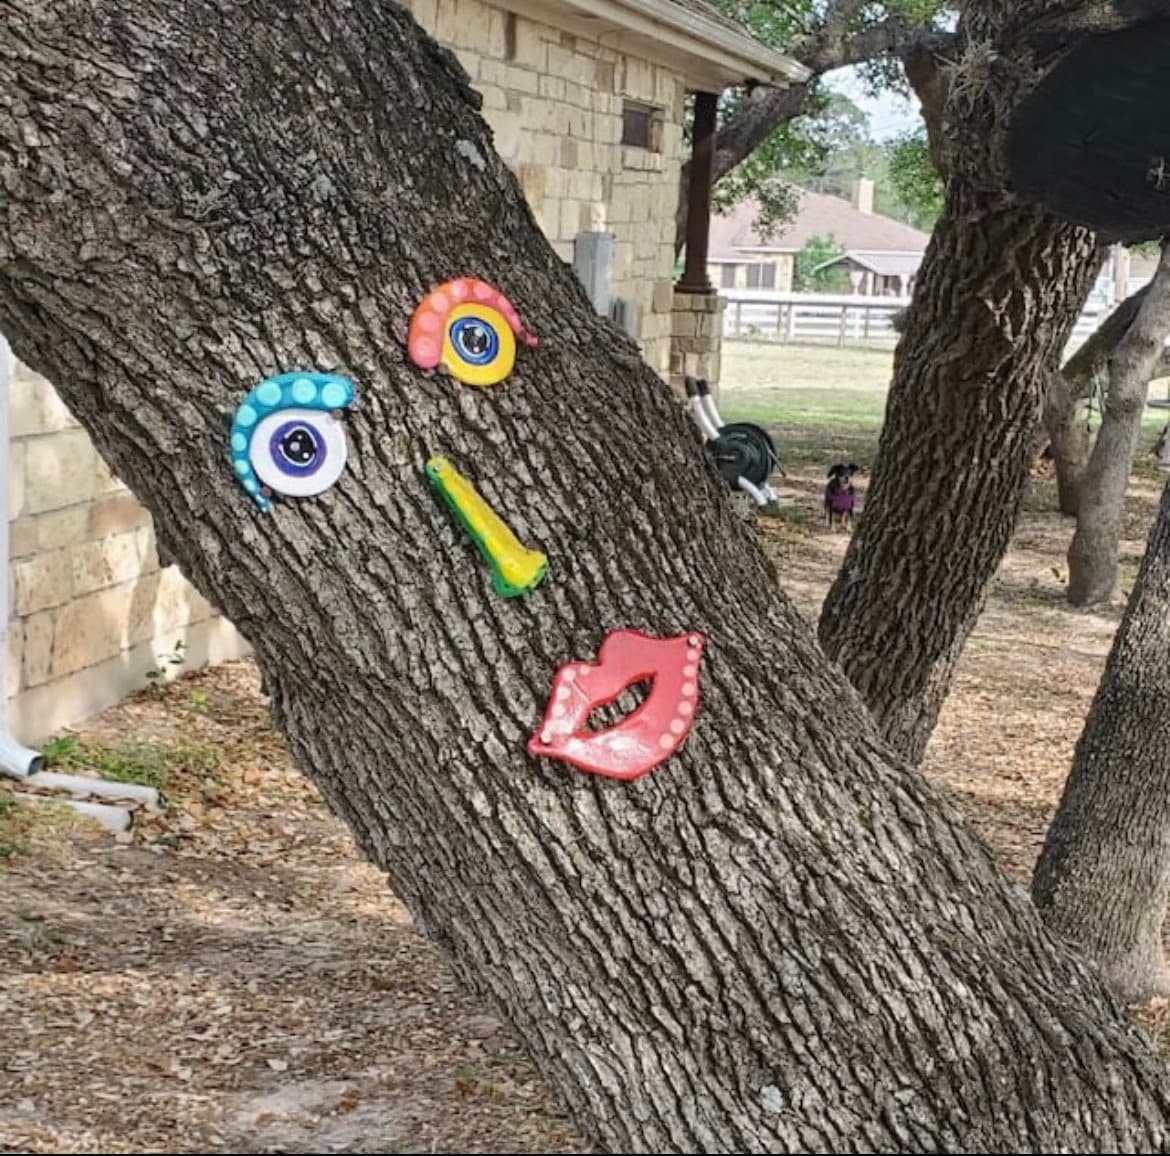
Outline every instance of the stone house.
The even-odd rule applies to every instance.
[[[829,237],[837,243],[843,254],[821,267],[840,265],[848,276],[851,292],[866,295],[909,295],[929,241],[929,235],[874,211],[874,181],[863,178],[855,182],[852,201],[807,190],[800,193],[797,212],[791,221],[772,236],[761,236],[755,226],[759,206],[749,200],[740,204],[729,214],[712,220],[708,267],[709,278],[720,290],[749,289],[792,291],[796,256],[813,237]]]
[[[483,113],[493,130],[497,149],[516,174],[541,226],[563,260],[571,263],[602,233],[613,262],[597,304],[637,339],[649,364],[677,386],[686,371],[718,380],[719,301],[705,278],[711,163],[717,93],[748,80],[779,85],[805,76],[800,66],[759,42],[699,0],[405,0],[421,26],[456,53],[483,98]],[[190,667],[244,653],[245,643],[172,568],[160,569],[148,516],[106,468],[47,382],[15,362],[0,343],[0,386],[8,376],[11,408],[9,458],[11,611],[6,675],[9,719],[13,734],[30,744],[143,686],[147,671],[182,638]],[[686,274],[676,289],[674,243],[687,93],[696,93]]]

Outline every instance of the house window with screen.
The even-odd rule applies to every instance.
[[[775,287],[776,273],[776,268],[774,264],[757,264],[749,265],[747,269],[747,287],[754,289],[767,289]]]
[[[622,144],[655,152],[661,151],[664,110],[655,106],[632,100],[623,100]]]
[[[726,263],[721,266],[721,287],[726,288],[731,288],[735,287],[736,272],[737,266],[734,264]]]

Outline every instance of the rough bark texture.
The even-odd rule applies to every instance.
[[[1166,489],[1139,575],[1078,747],[1071,773],[1033,877],[1033,896],[1047,923],[1088,950],[1121,998],[1137,1000],[1170,993],[1162,931],[1170,895],[1170,761],[1166,756],[1170,735],[1170,485]]]
[[[1069,570],[1068,600],[1074,605],[1087,606],[1110,601],[1117,595],[1122,509],[1133,459],[1136,450],[1149,383],[1160,360],[1170,327],[1170,248],[1164,247],[1157,269],[1135,317],[1109,362],[1109,384],[1100,428],[1081,484],[1076,529],[1068,554]]]
[[[515,182],[496,156],[458,68],[391,3],[92,0],[67,6],[5,0],[0,3],[0,322],[20,357],[51,376],[113,467],[150,506],[162,545],[251,640],[291,751],[470,986],[506,1014],[587,1133],[610,1151],[1086,1151],[1162,1149],[1170,1140],[1165,1072],[1081,958],[1057,942],[948,806],[885,745],[784,596],[670,391],[591,304],[536,228]],[[622,624],[668,635],[693,627],[707,634],[698,719],[683,751],[634,784],[606,782],[524,754],[558,664],[593,655],[606,631]],[[305,365],[351,374],[363,392],[349,426],[351,465],[328,494],[260,515],[229,475],[226,440],[231,409],[260,376]],[[408,315],[426,287],[460,272],[495,278],[542,340],[504,384],[483,392],[414,371],[404,353]],[[428,489],[421,466],[430,452],[445,452],[551,565],[545,584],[522,600],[499,600],[473,549]]]
[[[948,173],[948,197],[918,277],[914,299],[903,320],[887,411],[864,513],[821,614],[820,642],[858,688],[886,737],[913,761],[922,756],[965,642],[984,603],[987,587],[1008,545],[1031,466],[1033,441],[1043,398],[1102,256],[1091,232],[1059,221],[1041,208],[1018,206],[1009,194],[1004,142],[1011,115],[1042,77],[1024,34],[1044,5],[991,3],[968,7],[959,31],[962,54],[947,83],[947,104],[936,133]]]
[[[1044,425],[1056,469],[1059,508],[1063,513],[1074,517],[1078,512],[1082,479],[1087,468],[1093,442],[1087,423],[1086,401],[1092,396],[1096,380],[1107,371],[1111,357],[1132,323],[1148,291],[1148,284],[1132,296],[1121,301],[1087,341],[1072,355],[1059,372],[1053,375],[1045,400]]]
[[[820,639],[830,657],[838,660],[893,745],[916,762],[925,749],[966,640],[982,608],[988,585],[1008,547],[1032,461],[1033,434],[1044,388],[1068,338],[1100,259],[1091,235],[1036,210],[1013,207],[1002,196],[974,191],[952,178],[944,211],[925,257],[895,357],[894,376],[865,510],[821,614]]]

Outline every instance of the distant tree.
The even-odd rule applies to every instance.
[[[1108,367],[1109,381],[1099,432],[1079,487],[1076,532],[1069,549],[1069,601],[1074,605],[1087,606],[1110,601],[1116,595],[1119,577],[1119,552],[1123,506],[1149,385],[1161,357],[1170,327],[1170,249],[1164,249],[1155,273],[1132,323],[1113,351]]]
[[[843,255],[845,250],[832,236],[817,235],[810,238],[796,255],[793,279],[793,287],[796,291],[825,293],[842,292],[848,288],[848,275],[840,265],[827,269],[819,267]]]
[[[927,230],[932,228],[942,212],[945,192],[943,182],[931,158],[929,145],[924,127],[900,137],[886,145],[884,158],[889,185],[905,213],[904,219],[916,228]]]
[[[774,235],[795,216],[798,208],[800,187],[817,188],[816,179],[833,171],[837,158],[854,158],[867,142],[867,116],[847,97],[820,89],[814,99],[817,114],[781,125],[739,166],[713,188],[713,206],[717,212],[728,212],[745,199],[754,199],[760,207],[754,230],[764,239]],[[742,91],[732,91],[719,108],[721,118],[734,117],[748,98]],[[846,197],[850,177],[845,179]]]
[[[885,0],[873,4],[862,0],[712,0],[716,8],[745,24],[761,41],[783,50],[811,70],[810,80],[783,88],[733,92],[723,103],[716,145],[715,176],[717,186],[746,164],[746,169],[722,200],[725,206],[751,196],[762,202],[772,219],[781,223],[794,207],[778,175],[807,148],[815,151],[837,131],[831,122],[836,112],[834,99],[826,94],[820,78],[840,68],[862,65],[873,90],[906,86],[898,60],[909,52],[940,53],[954,45],[954,35],[945,29],[955,5],[944,0]],[[684,244],[687,200],[682,195],[676,219],[676,249]],[[689,166],[683,166],[682,187],[685,191]],[[758,151],[763,154],[758,163],[750,163]]]

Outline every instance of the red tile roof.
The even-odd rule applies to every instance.
[[[713,215],[711,219],[709,260],[744,260],[747,255],[742,250],[761,249],[786,252],[797,252],[814,236],[832,236],[842,248],[882,252],[923,252],[929,240],[929,235],[882,215],[863,213],[841,198],[802,190],[799,196],[799,211],[793,220],[767,240],[761,238],[752,230],[759,206],[753,201],[742,202],[727,216]]]

